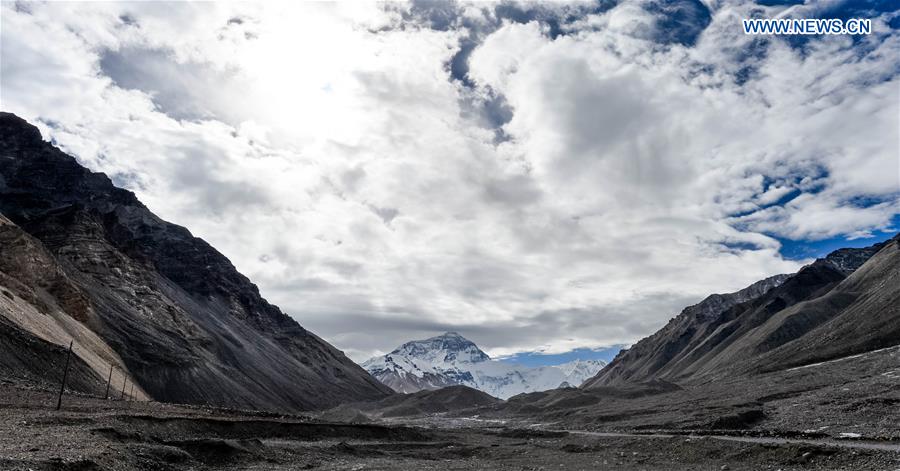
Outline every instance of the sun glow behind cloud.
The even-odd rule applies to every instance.
[[[360,360],[409,340],[457,329],[495,356],[539,349],[548,353],[630,343],[655,330],[684,306],[712,292],[735,290],[768,275],[796,270],[803,261],[782,258],[781,246],[870,235],[885,238],[898,211],[898,36],[886,25],[893,13],[875,13],[877,34],[858,43],[836,36],[798,48],[784,41],[761,42],[742,36],[732,23],[760,6],[723,2],[712,10],[694,2],[666,2],[663,11],[647,0],[615,6],[589,3],[561,4],[184,3],[60,4],[2,3],[2,107],[39,124],[46,135],[91,168],[108,173],[163,217],[186,226],[226,254],[271,299],[309,328]],[[665,23],[676,10],[686,19],[681,27]]]

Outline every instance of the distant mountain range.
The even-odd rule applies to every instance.
[[[427,339],[408,342],[386,355],[370,359],[361,365],[373,376],[397,392],[408,393],[457,385],[469,386],[498,398],[504,399],[523,393],[541,391],[564,387],[576,387],[595,374],[607,363],[601,360],[578,360],[554,366],[529,367],[493,360],[469,340],[454,332],[447,333]]]

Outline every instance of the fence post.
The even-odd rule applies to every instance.
[[[120,400],[124,400],[125,391],[127,382],[127,374],[126,376],[123,372],[124,379],[123,377],[123,384],[121,393],[120,398]]]
[[[106,387],[106,391],[104,396],[104,400],[107,400],[109,397],[109,392],[111,383],[111,379],[113,368],[112,364],[111,363],[110,367],[107,385]]]
[[[61,409],[61,403],[67,377],[67,374],[69,366],[73,343],[73,339],[70,343],[67,354],[66,359],[61,385],[56,408],[57,411]]]

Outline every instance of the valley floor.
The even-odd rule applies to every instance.
[[[773,441],[747,442],[682,434],[650,436],[554,431],[501,422],[435,417],[418,422],[418,426],[320,423],[311,418],[148,403],[110,401],[66,395],[62,412],[54,412],[55,393],[6,385],[0,386],[0,470],[217,470],[221,469],[258,470],[317,469],[326,470],[421,470],[425,469],[578,470],[611,469],[634,470],[807,469],[900,470],[900,444],[893,441],[878,442],[874,448],[863,442],[815,440],[798,443]]]

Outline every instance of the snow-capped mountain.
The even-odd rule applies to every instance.
[[[577,360],[559,365],[536,367],[530,367],[493,360],[472,342],[455,332],[450,332],[429,339],[408,342],[386,355],[370,359],[362,364],[367,371],[380,381],[398,392],[409,393],[427,389],[435,389],[452,385],[465,385],[503,399],[522,393],[555,389],[559,387],[576,387],[596,374],[607,363],[601,360]]]

